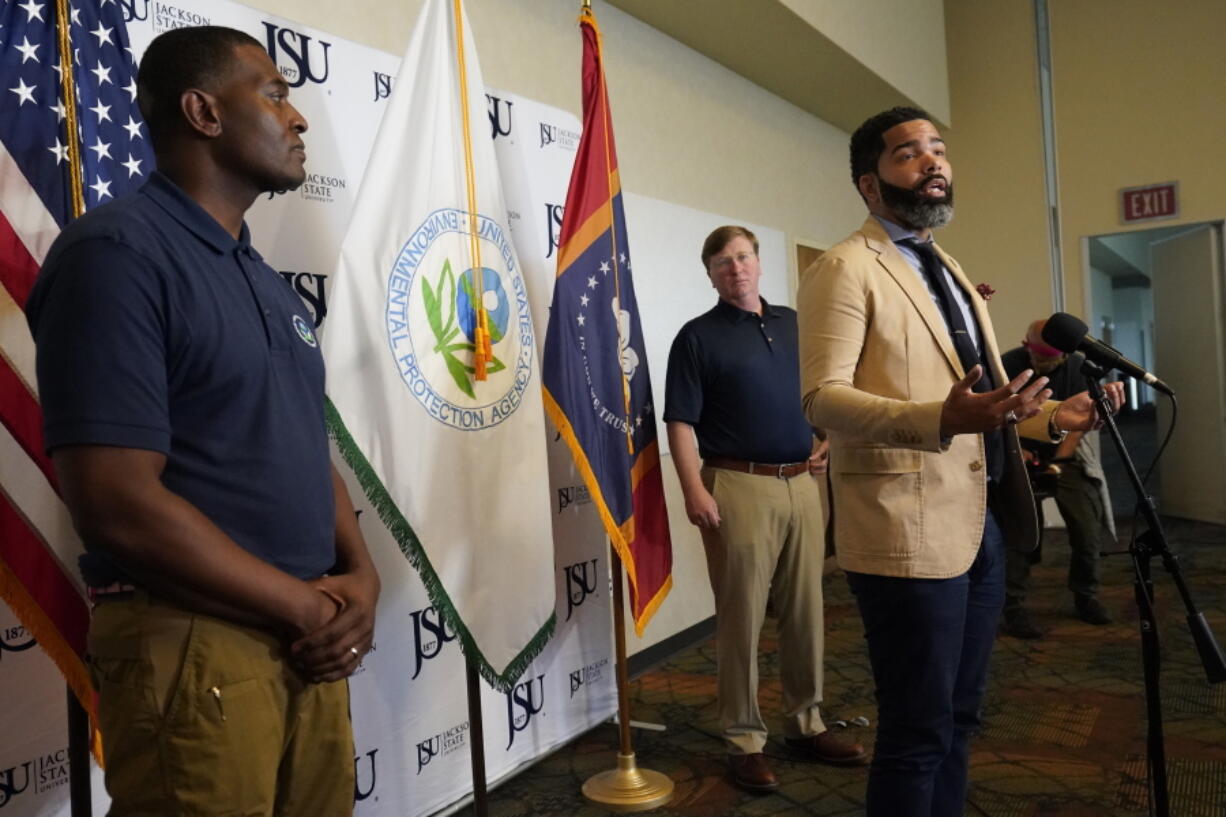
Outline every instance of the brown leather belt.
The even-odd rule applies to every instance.
[[[774,477],[780,479],[789,479],[808,472],[808,462],[777,464],[759,463],[729,458],[717,457],[710,457],[703,461],[705,466],[726,469],[750,474]]]

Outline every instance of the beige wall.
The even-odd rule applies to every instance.
[[[1086,311],[1089,272],[1083,268],[1082,238],[1093,235],[1226,218],[1226,164],[1220,157],[1226,123],[1226,52],[1219,39],[1226,26],[1226,4],[1216,0],[1186,0],[1159,5],[1145,0],[1050,0],[1052,57],[1065,309],[1079,315]],[[992,305],[998,337],[1006,347],[1020,338],[1028,321],[1052,312],[1033,12],[1031,3],[945,0],[953,128],[948,130],[959,207],[955,223],[941,233],[941,241],[958,257],[975,281],[989,281],[999,291]],[[1178,179],[1182,212],[1179,220],[1123,227],[1118,214],[1118,189]]]
[[[1226,218],[1226,164],[1222,152],[1226,139],[1226,52],[1222,45],[1222,32],[1226,30],[1226,4],[1218,0],[1181,0],[1177,3],[1157,4],[1143,0],[1066,0],[1052,4],[1052,41],[1061,182],[1061,199],[1068,310],[1083,313],[1087,273],[1082,268],[1080,238],[1091,235]],[[1118,189],[1171,180],[1180,181],[1181,219],[1123,227],[1119,220]]]
[[[942,0],[797,0],[782,0],[783,4],[874,72],[942,122],[950,122],[950,89],[947,81],[944,12]],[[865,118],[875,111],[864,111]]]
[[[997,290],[991,305],[994,327],[1003,350],[1021,341],[1029,321],[1052,313],[1049,251],[1033,16],[1030,2],[983,2],[979,0],[945,0],[953,126],[945,131],[954,177],[956,214],[953,224],[939,233],[937,240],[957,258],[974,283],[987,282]]]

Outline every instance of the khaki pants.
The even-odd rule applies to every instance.
[[[701,530],[715,599],[718,678],[718,711],[721,730],[730,754],[749,754],[763,751],[768,734],[758,706],[758,642],[769,594],[778,617],[780,634],[779,658],[784,712],[784,732],[786,737],[804,737],[826,731],[817,706],[822,696],[823,629],[822,570],[824,559],[824,529],[819,486],[810,475],[801,475],[787,480],[704,466],[701,478],[718,505],[722,525],[716,530]]]
[[[162,603],[140,591],[129,598],[102,601],[94,611],[89,632],[90,661],[99,695],[99,716],[103,739],[106,787],[112,799],[109,817],[316,817],[348,817],[353,811],[354,769],[347,683],[309,684],[283,661],[284,644],[270,634]]]

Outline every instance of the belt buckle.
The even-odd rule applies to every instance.
[[[784,475],[784,469],[791,466],[783,464],[779,464],[776,469],[776,478],[782,480],[786,480],[790,477]]]

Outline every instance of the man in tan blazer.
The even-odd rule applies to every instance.
[[[1036,513],[1018,447],[1018,433],[1053,441],[1068,431],[1097,426],[1092,400],[1083,393],[1061,403],[1050,402],[1045,377],[1031,383],[1029,370],[1010,382],[1004,375],[986,304],[955,261],[932,242],[931,231],[952,219],[952,173],[941,137],[925,111],[897,107],[867,120],[851,138],[852,177],[871,214],[859,231],[825,253],[806,276],[798,297],[801,391],[809,424],[829,431],[834,545],[864,620],[879,709],[877,740],[866,800],[868,817],[947,817],[964,813],[968,735],[976,729],[996,623],[1004,600],[1004,539],[1032,545],[1037,539]]]

